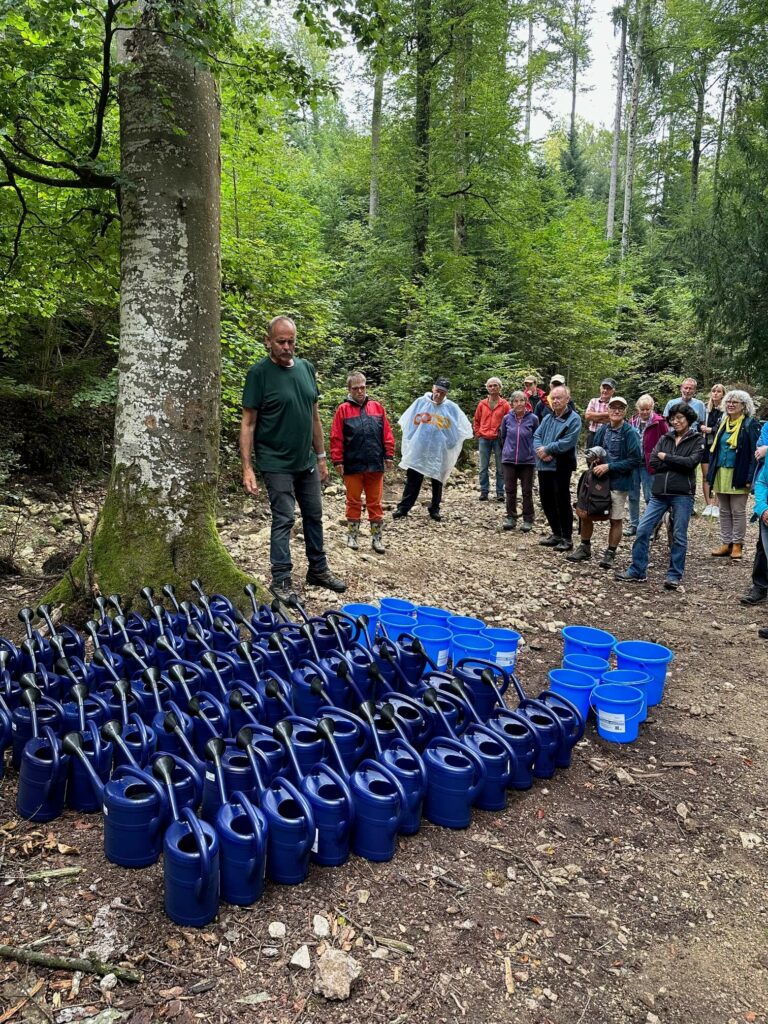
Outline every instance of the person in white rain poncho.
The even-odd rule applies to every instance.
[[[433,384],[432,391],[416,399],[399,420],[402,433],[402,457],[400,467],[406,469],[406,482],[402,497],[393,513],[393,518],[398,519],[406,516],[417,500],[425,476],[431,480],[432,499],[428,509],[431,519],[441,521],[440,508],[444,485],[456,463],[464,441],[473,436],[473,428],[467,417],[455,403],[446,398],[451,383],[445,378],[439,376]]]

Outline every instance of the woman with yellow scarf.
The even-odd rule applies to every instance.
[[[741,559],[747,524],[746,509],[756,467],[755,450],[760,430],[760,426],[754,415],[755,409],[751,396],[743,390],[730,390],[725,395],[723,402],[724,412],[711,445],[710,463],[707,477],[712,492],[718,496],[722,545],[710,553],[714,557]]]

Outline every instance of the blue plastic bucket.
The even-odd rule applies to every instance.
[[[449,629],[434,625],[417,625],[412,631],[414,637],[419,639],[428,655],[437,665],[440,670],[445,669],[448,663],[452,635]],[[433,670],[427,663],[425,667],[424,675]]]
[[[582,672],[565,668],[555,668],[548,673],[550,689],[568,700],[577,707],[582,716],[586,720],[589,714],[590,704],[590,697],[596,683],[593,677]]]
[[[492,641],[493,651],[490,660],[510,671],[514,671],[521,634],[512,629],[492,627],[486,627],[479,635]]]
[[[662,699],[668,666],[674,656],[672,651],[660,644],[642,641],[623,641],[616,644],[617,669],[636,669],[644,672],[652,678],[648,688],[647,703],[649,707],[659,704]]]
[[[618,669],[605,672],[601,678],[600,683],[633,686],[641,691],[643,695],[643,708],[639,722],[646,721],[648,710],[648,688],[651,683],[650,677],[646,672],[632,669]]]
[[[403,633],[411,633],[416,626],[416,620],[410,616],[394,613],[382,612],[379,617],[379,623],[390,639],[395,640]]]
[[[598,684],[592,691],[590,703],[596,714],[598,734],[607,741],[618,743],[628,743],[637,739],[639,723],[643,707],[643,694],[641,690],[633,686],[621,684]]]
[[[341,611],[355,619],[364,614],[369,620],[366,629],[368,636],[368,642],[369,646],[373,642],[376,626],[379,616],[379,608],[373,604],[357,603],[351,603],[342,606]],[[365,639],[361,635],[361,640]]]
[[[449,610],[438,607],[426,605],[420,605],[416,607],[415,613],[418,625],[440,626],[447,629],[447,620],[452,614]]]
[[[379,604],[380,604],[381,613],[392,613],[410,616],[414,616],[416,609],[416,605],[412,602],[402,599],[391,597],[380,598]]]
[[[480,634],[486,627],[486,623],[479,619],[467,616],[451,615],[447,621],[446,625],[454,635],[461,634]]]
[[[610,662],[606,659],[597,657],[590,655],[574,654],[563,657],[562,668],[573,670],[584,673],[592,677],[595,685],[600,682],[603,674],[610,670]]]
[[[594,656],[609,660],[612,651],[617,641],[615,637],[606,631],[586,626],[568,626],[562,629],[562,634],[564,638],[564,657],[568,657],[573,654],[581,654]]]
[[[491,654],[493,650],[493,645],[492,641],[478,634],[466,633],[454,633],[451,642],[451,659],[454,666],[463,658],[477,658],[485,660],[491,660]]]

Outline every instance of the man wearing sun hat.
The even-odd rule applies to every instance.
[[[608,422],[598,427],[590,442],[591,448],[602,447],[606,451],[605,462],[593,467],[592,472],[597,476],[608,474],[611,493],[611,503],[608,545],[599,562],[601,568],[612,568],[615,562],[616,551],[622,536],[624,517],[633,474],[641,465],[642,455],[639,434],[625,419],[628,402],[622,396],[612,396],[607,403]],[[566,559],[575,562],[588,560],[591,556],[591,540],[595,523],[589,519],[580,519],[580,544]]]
[[[585,417],[589,434],[588,444],[592,445],[594,441],[594,435],[599,427],[609,422],[608,409],[608,404],[616,390],[616,380],[607,377],[602,380],[600,387],[600,395],[590,400],[585,411]]]
[[[432,499],[428,509],[430,517],[437,522],[442,519],[440,508],[444,486],[458,459],[464,440],[473,437],[472,425],[458,405],[446,398],[451,384],[445,377],[437,377],[430,391],[415,400],[398,421],[402,431],[402,459],[399,465],[406,470],[406,482],[401,499],[393,513],[394,520],[404,518],[415,504],[425,477],[431,480]]]
[[[546,394],[537,384],[537,379],[535,374],[528,374],[523,381],[523,392],[526,397],[526,412],[533,412],[538,403],[546,398]]]
[[[542,397],[533,410],[535,414],[539,419],[540,423],[545,416],[549,415],[552,411],[550,396],[553,389],[565,386],[566,380],[564,376],[560,374],[555,374],[551,376],[549,384],[549,394]],[[569,397],[568,404],[569,411],[575,411],[575,405]]]

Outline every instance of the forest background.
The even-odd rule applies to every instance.
[[[588,0],[397,0],[330,9],[304,2],[275,8],[242,0],[219,4],[186,3],[208,17],[206,36],[198,43],[184,19],[185,43],[203,54],[219,83],[222,125],[222,449],[232,463],[244,372],[258,356],[266,321],[278,311],[295,317],[301,352],[318,366],[326,419],[345,392],[346,371],[361,367],[395,418],[438,372],[454,380],[453,396],[471,413],[491,372],[513,385],[528,372],[563,372],[582,406],[603,374],[617,377],[631,401],[647,389],[661,402],[676,392],[681,372],[761,390],[768,368],[768,33],[760,0],[631,0],[613,10],[615,61],[613,130],[590,123],[591,95],[583,90],[596,16]],[[65,479],[108,470],[118,381],[120,189],[59,188],[53,180],[99,117],[100,148],[81,175],[118,163],[119,132],[117,103],[94,104],[103,54],[105,13],[122,6],[65,0],[0,3],[0,159],[6,171],[0,187],[0,480],[20,469]],[[557,89],[571,95],[569,116],[551,117]],[[228,30],[210,31],[212,8]]]

